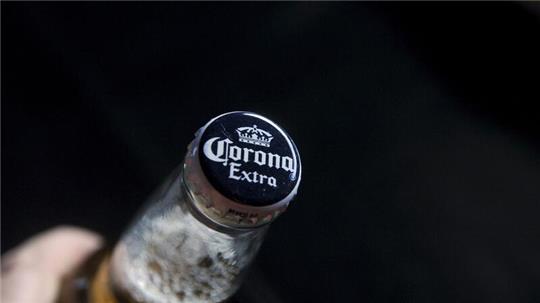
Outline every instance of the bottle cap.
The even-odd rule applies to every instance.
[[[267,118],[251,112],[231,112],[218,116],[210,121],[196,133],[196,138],[190,145],[184,168],[184,180],[198,210],[215,222],[225,226],[241,228],[246,227],[254,227],[268,223],[284,211],[297,192],[301,177],[301,164],[297,148],[291,139],[282,128]]]

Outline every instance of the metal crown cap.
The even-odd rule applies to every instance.
[[[222,225],[239,228],[260,226],[271,221],[284,211],[297,192],[301,177],[301,163],[298,151],[294,143],[282,128],[267,118],[254,113],[237,111],[223,114],[211,120],[196,133],[195,140],[190,144],[184,167],[184,180],[198,210],[213,221]]]

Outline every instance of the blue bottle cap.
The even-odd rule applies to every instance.
[[[281,127],[267,118],[251,112],[238,112],[222,114],[208,122],[198,133],[192,147],[191,156],[197,158],[196,171],[200,174],[188,180],[188,185],[198,187],[197,192],[203,197],[205,208],[213,209],[212,219],[228,225],[239,226],[250,226],[257,225],[270,221],[283,211],[296,194],[301,177],[301,164],[298,151],[293,141]],[[194,162],[186,161],[187,164]],[[196,179],[196,182],[189,182]]]

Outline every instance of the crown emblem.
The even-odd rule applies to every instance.
[[[247,143],[261,146],[270,147],[270,143],[273,137],[270,133],[261,129],[258,129],[256,125],[253,125],[253,127],[242,127],[235,129],[239,136],[239,141]]]

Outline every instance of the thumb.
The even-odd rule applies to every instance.
[[[94,233],[80,228],[63,226],[38,234],[12,250],[6,253],[2,258],[1,298],[3,303],[53,303],[57,295],[62,277],[81,265],[87,257],[101,247],[102,241],[101,237]]]

